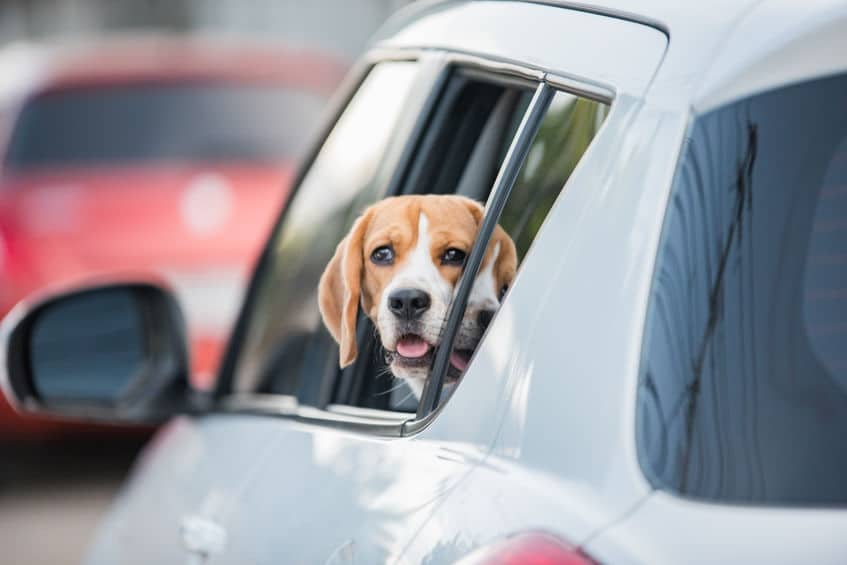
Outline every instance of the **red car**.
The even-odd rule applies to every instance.
[[[7,114],[0,175],[0,313],[4,314],[22,298],[46,285],[92,275],[147,271],[163,275],[180,295],[192,337],[192,369],[197,387],[208,387],[240,301],[245,280],[288,191],[295,165],[329,95],[342,77],[342,66],[320,55],[264,47],[156,38],[116,41],[83,48],[42,52],[26,66],[32,85]],[[9,406],[0,405],[0,436],[10,431],[16,436],[45,428],[16,418],[12,427]]]

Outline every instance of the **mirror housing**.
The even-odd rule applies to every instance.
[[[49,292],[34,300],[26,300],[11,310],[0,325],[0,346],[5,357],[2,361],[0,383],[7,398],[17,410],[67,418],[118,423],[157,423],[177,413],[187,411],[190,397],[187,340],[184,320],[174,296],[158,284],[143,282],[102,284],[58,292]]]

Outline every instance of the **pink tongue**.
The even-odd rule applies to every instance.
[[[425,355],[429,349],[429,345],[422,339],[416,336],[408,336],[400,339],[396,345],[398,353],[402,356],[408,358],[419,358]]]
[[[450,363],[458,370],[463,372],[467,367],[468,363],[468,359],[454,351],[450,356]]]

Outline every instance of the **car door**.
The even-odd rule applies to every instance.
[[[148,448],[93,546],[90,562],[320,563],[451,562],[486,542],[528,524],[525,511],[475,524],[462,524],[453,501],[457,492],[474,517],[491,509],[507,475],[492,481],[488,464],[503,423],[514,419],[522,380],[532,372],[532,360],[521,355],[528,326],[516,313],[546,269],[538,248],[545,232],[556,232],[554,216],[565,208],[572,175],[589,184],[630,122],[665,48],[666,36],[651,27],[603,15],[517,2],[478,2],[428,8],[391,24],[350,80],[347,99],[310,160],[258,266],[221,375],[212,408],[207,414],[173,421]],[[367,319],[358,324],[360,359],[345,370],[338,369],[337,347],[321,324],[316,301],[317,280],[337,245],[363,207],[389,194],[460,193],[487,203],[485,219],[470,258],[482,251],[498,220],[517,244],[519,258],[533,269],[519,271],[467,372],[455,389],[443,386],[444,370],[435,369],[420,403],[384,373]],[[551,499],[543,488],[530,488],[525,475],[505,498],[517,508],[543,507],[554,528],[576,537],[615,518],[631,501],[622,500],[597,514],[567,518],[567,496]],[[461,314],[475,272],[464,273],[452,308]],[[447,317],[443,338],[448,347],[456,330]],[[517,37],[515,29],[538,31]],[[477,481],[482,468],[490,478]]]

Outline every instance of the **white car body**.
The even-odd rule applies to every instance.
[[[646,312],[666,207],[682,144],[692,117],[733,100],[782,85],[847,70],[847,3],[827,0],[803,4],[784,0],[700,2],[600,0],[589,3],[460,2],[413,7],[386,25],[367,57],[372,59],[420,50],[451,53],[493,65],[516,65],[548,73],[549,81],[587,91],[612,93],[610,115],[550,213],[509,294],[457,391],[429,426],[408,437],[387,438],[344,427],[350,414],[316,413],[313,422],[236,410],[174,419],[147,448],[99,532],[89,556],[89,563],[451,563],[477,548],[517,532],[544,530],[578,547],[598,562],[620,564],[845,562],[847,558],[847,510],[717,504],[683,498],[651,486],[638,462],[635,428],[636,394]]]

